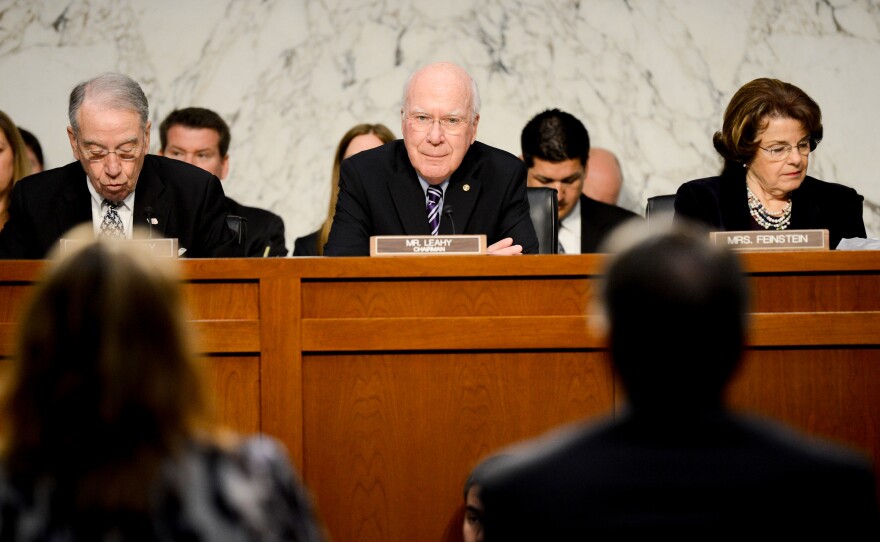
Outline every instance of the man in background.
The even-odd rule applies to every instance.
[[[807,438],[777,424],[736,414],[724,408],[724,391],[742,357],[747,327],[748,284],[735,255],[710,243],[706,231],[676,226],[654,233],[646,223],[629,223],[611,236],[610,252],[614,253],[600,289],[606,338],[613,367],[625,390],[630,407],[604,421],[555,433],[538,443],[519,447],[506,462],[484,476],[480,495],[484,508],[485,540],[687,539],[692,540],[764,538],[771,539],[879,539],[880,535],[874,477],[866,460],[847,450]]]
[[[224,180],[228,174],[230,161],[228,150],[231,139],[230,131],[225,121],[216,113],[208,109],[196,107],[173,110],[160,124],[160,155],[183,161],[201,168]],[[240,216],[246,219],[246,236],[245,257],[287,256],[287,250],[285,245],[283,220],[277,215],[261,208],[245,206],[226,196],[226,201],[230,215]]]
[[[591,147],[589,153],[587,175],[583,187],[583,193],[591,199],[611,205],[617,205],[623,182],[622,170],[618,158],[612,152],[602,148]]]
[[[525,188],[525,167],[513,155],[476,141],[480,107],[480,98],[475,82],[465,70],[455,64],[442,62],[429,65],[415,72],[406,83],[401,118],[403,139],[358,154],[342,162],[339,183],[339,194],[332,227],[324,255],[345,256],[369,255],[369,237],[375,235],[486,234],[489,254],[503,255],[538,252],[538,241],[530,217]]]
[[[583,124],[571,114],[555,109],[542,112],[528,122],[521,134],[522,157],[528,168],[527,186],[555,188],[558,194],[558,215],[560,222],[558,239],[560,253],[595,253],[604,237],[622,223],[637,216],[630,211],[595,200],[582,194],[582,190],[588,169],[588,158],[590,151],[589,135]]]

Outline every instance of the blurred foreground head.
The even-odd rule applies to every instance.
[[[650,230],[646,223],[627,224],[615,232],[604,248],[615,255],[610,258],[602,293],[602,300],[607,320],[612,361],[625,387],[632,405],[637,410],[662,411],[720,407],[725,386],[730,379],[741,357],[746,333],[748,297],[747,281],[734,254],[711,244],[706,232],[686,224],[676,224],[659,232],[654,224]]]
[[[102,486],[100,466],[134,463],[141,479],[149,479],[157,461],[193,434],[204,413],[200,374],[191,350],[181,302],[176,265],[172,260],[158,259],[136,248],[121,243],[100,239],[84,241],[82,246],[53,262],[41,283],[37,285],[22,318],[14,374],[4,407],[5,460],[10,471],[26,477],[48,475],[86,483],[87,500],[119,497],[101,493],[113,489]],[[79,234],[92,238],[91,224],[86,226]],[[104,483],[114,485],[105,475]]]

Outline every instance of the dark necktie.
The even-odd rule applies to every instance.
[[[440,188],[433,186],[429,186],[427,189],[427,196],[428,200],[427,205],[427,210],[428,220],[432,235],[437,235],[439,230],[440,220],[440,204],[443,194]]]
[[[102,203],[108,206],[100,227],[100,235],[103,237],[117,239],[124,239],[125,235],[122,221],[117,211],[120,202],[115,202],[105,199]]]

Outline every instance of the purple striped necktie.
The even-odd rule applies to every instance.
[[[437,235],[439,231],[440,219],[440,204],[443,194],[441,189],[435,186],[429,186],[427,189],[427,210],[428,220],[432,235]]]

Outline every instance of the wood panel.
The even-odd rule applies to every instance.
[[[208,389],[210,393],[209,406],[212,420],[220,426],[245,434],[260,433],[260,360],[258,356],[211,356],[201,358]]]
[[[491,279],[469,280],[456,279],[412,280],[368,280],[346,282],[306,281],[302,285],[303,318],[354,318],[471,316],[478,317],[511,314],[534,316],[551,314],[582,316],[593,288],[592,282],[578,278],[549,277],[541,281],[526,279]],[[504,291],[506,295],[498,296],[497,291]]]
[[[735,407],[782,420],[806,432],[822,436],[855,447],[872,456],[875,464],[880,465],[880,395],[880,347],[871,348],[775,349],[750,350],[729,390],[730,401]]]
[[[339,540],[437,540],[461,501],[461,487],[476,461],[501,447],[542,433],[550,427],[610,411],[614,402],[611,372],[601,352],[533,353],[462,353],[412,354],[308,355],[303,359],[305,443],[305,476],[334,537]]]
[[[751,277],[752,301],[752,311],[757,312],[810,312],[843,311],[880,311],[880,274],[850,273],[834,274],[801,271],[797,274],[772,275],[760,274]]]

